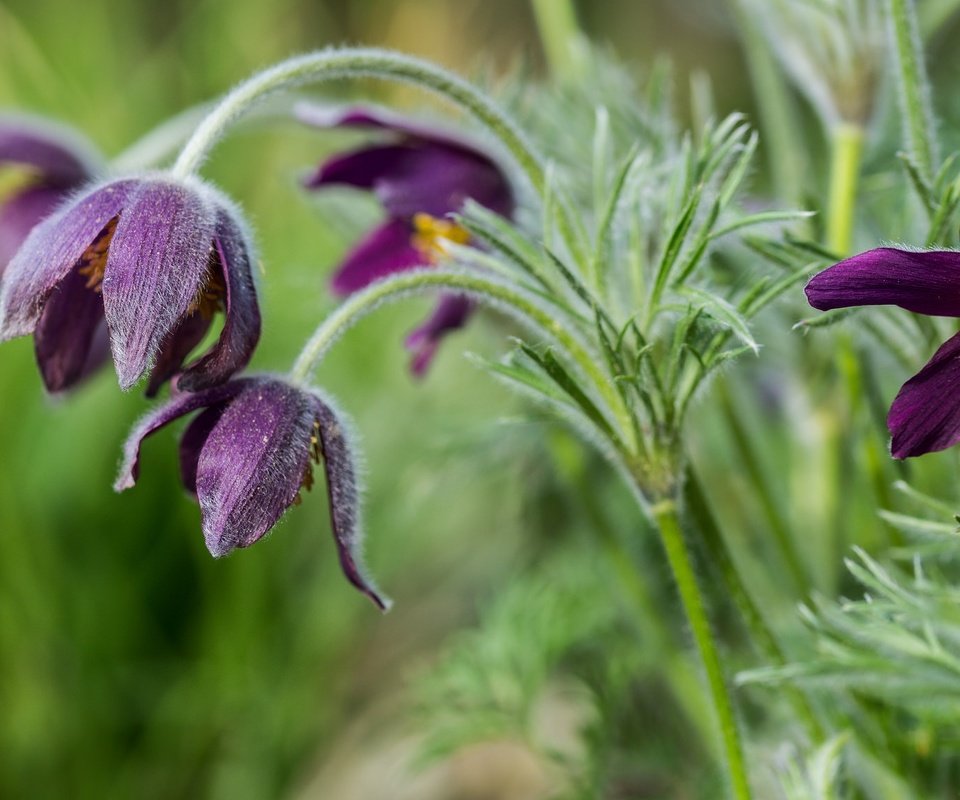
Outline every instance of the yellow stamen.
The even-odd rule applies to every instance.
[[[118,222],[118,217],[112,218],[80,257],[77,272],[87,278],[86,288],[98,293],[102,292],[102,283],[107,260],[108,250]]]
[[[210,319],[218,311],[223,309],[226,296],[225,278],[217,251],[214,249],[211,253],[208,266],[208,270],[206,279],[199,289],[187,311],[188,314],[198,313],[206,319]]]
[[[312,488],[315,482],[313,470],[315,464],[319,465],[322,458],[322,453],[320,443],[320,426],[318,421],[314,421],[313,431],[310,437],[309,452],[308,461],[302,479],[300,489],[309,492]],[[298,505],[303,501],[299,491],[293,502],[294,505]]]
[[[469,243],[470,233],[464,228],[451,220],[437,218],[425,213],[416,213],[413,219],[414,232],[411,237],[411,244],[431,263],[435,263],[443,259],[447,253],[446,243],[451,243],[463,245]]]

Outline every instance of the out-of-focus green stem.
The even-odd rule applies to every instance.
[[[921,175],[930,182],[936,168],[937,158],[934,122],[930,98],[929,85],[924,62],[914,0],[887,0],[887,6],[891,46],[896,56],[897,66],[895,73],[901,107],[904,141],[908,152]]]
[[[557,77],[566,78],[576,76],[582,66],[583,54],[575,8],[572,0],[531,0],[534,13],[543,46],[551,72]]]
[[[853,235],[856,197],[863,147],[863,130],[860,126],[850,123],[839,123],[833,130],[831,136],[831,161],[827,207],[828,214],[826,235],[828,248],[837,255],[845,256],[850,253]]]
[[[652,506],[651,513],[656,523],[690,628],[702,661],[712,702],[719,726],[732,793],[736,800],[750,800],[751,792],[738,727],[728,687],[725,679],[703,599],[680,525],[676,500],[672,497],[660,500]]]
[[[767,154],[767,159],[777,196],[791,204],[802,204],[803,166],[804,148],[800,142],[796,111],[783,72],[766,42],[755,14],[746,6],[746,0],[734,0],[733,5],[755,95],[761,124],[762,144]]]
[[[725,386],[720,386],[719,397],[728,428],[737,451],[759,501],[770,530],[776,540],[797,592],[802,593],[807,589],[809,583],[806,570],[766,478],[765,473],[750,441],[749,435]]]
[[[928,40],[938,32],[960,9],[960,0],[927,0],[918,11],[920,32],[923,40]]]
[[[685,510],[695,523],[699,536],[706,546],[712,563],[719,571],[724,587],[737,607],[756,647],[771,664],[786,665],[784,653],[751,595],[730,552],[696,473],[692,468],[688,468],[684,484]],[[799,720],[814,741],[822,741],[824,734],[823,729],[807,699],[801,691],[791,686],[785,690]]]

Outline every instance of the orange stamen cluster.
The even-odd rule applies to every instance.
[[[215,250],[211,254],[206,279],[201,286],[188,309],[187,314],[199,313],[206,319],[210,319],[218,311],[223,310],[226,293],[225,279],[218,255]]]
[[[87,278],[86,288],[98,293],[102,292],[102,285],[109,247],[115,231],[119,217],[110,220],[84,252],[78,261],[77,272]]]
[[[436,263],[444,258],[447,252],[446,244],[451,243],[463,245],[469,243],[470,235],[466,229],[456,223],[449,220],[437,218],[425,213],[416,213],[413,218],[413,225],[414,231],[411,237],[411,244],[431,263]]]

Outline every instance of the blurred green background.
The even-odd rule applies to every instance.
[[[165,433],[146,444],[140,485],[120,497],[109,490],[126,430],[147,406],[138,392],[123,395],[107,371],[65,401],[44,398],[28,339],[2,346],[0,360],[0,797],[419,798],[516,798],[541,796],[546,779],[537,763],[509,743],[461,756],[419,773],[410,766],[419,733],[401,698],[412,677],[426,672],[441,642],[473,622],[482,608],[580,519],[557,487],[542,428],[515,422],[518,404],[461,356],[463,349],[495,354],[504,341],[501,323],[487,318],[447,343],[424,384],[408,376],[401,338],[430,307],[423,300],[380,311],[336,346],[318,380],[356,418],[367,460],[366,519],[369,564],[397,607],[383,618],[340,575],[329,534],[324,492],[313,492],[263,543],[217,563],[203,548],[198,511],[179,486],[175,436]],[[528,4],[514,0],[175,0],[164,4],[21,0],[0,3],[0,106],[55,116],[83,130],[110,155],[173,113],[215,96],[256,69],[297,52],[342,42],[390,46],[425,56],[467,73],[481,67],[496,74],[525,62],[540,70],[542,58]],[[289,125],[244,129],[220,147],[205,173],[245,205],[261,246],[264,335],[253,369],[284,371],[312,328],[331,307],[324,278],[345,247],[377,213],[371,202],[355,201],[344,207],[299,196],[295,182],[302,171],[342,141]],[[736,36],[720,2],[610,0],[581,4],[584,28],[643,69],[664,52],[676,61],[682,114],[691,70],[710,74],[720,110],[753,108]],[[935,77],[953,71],[947,29],[933,43]],[[723,475],[729,444],[719,433],[701,438]],[[363,85],[361,95],[421,103],[413,94]],[[773,428],[782,421],[758,419],[753,425]],[[348,96],[340,85],[326,94]]]

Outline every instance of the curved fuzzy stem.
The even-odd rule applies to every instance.
[[[401,273],[385,278],[350,296],[319,326],[304,347],[291,370],[291,377],[297,382],[306,382],[331,345],[347,330],[373,310],[386,302],[431,290],[443,289],[468,295],[479,301],[509,312],[529,328],[557,343],[592,385],[593,392],[601,401],[620,438],[615,444],[619,448],[625,444],[630,453],[635,453],[637,447],[631,414],[610,377],[600,366],[601,360],[572,332],[570,323],[554,314],[534,295],[499,279],[454,269],[426,268]]]
[[[540,197],[545,197],[549,190],[543,161],[515,123],[484,93],[460,77],[427,61],[403,54],[372,48],[347,48],[317,51],[286,60],[254,75],[228,93],[200,124],[183,149],[172,169],[174,176],[184,177],[198,171],[214,146],[231,126],[266,97],[278,91],[305,84],[338,79],[368,77],[411,83],[440,96],[470,113],[498,139],[515,161]],[[571,213],[565,204],[561,204],[559,222],[564,240],[581,265],[584,259],[583,246],[574,229]]]

